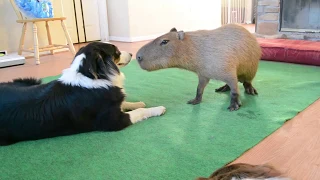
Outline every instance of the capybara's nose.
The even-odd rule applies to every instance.
[[[132,53],[130,53],[129,54],[132,58]]]
[[[142,61],[142,56],[137,56],[137,60],[140,61]]]

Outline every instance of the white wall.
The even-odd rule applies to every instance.
[[[108,5],[109,27],[111,40],[128,41],[130,42],[135,41],[151,39],[168,32],[173,26],[180,30],[188,31],[202,29],[215,29],[221,25],[221,0],[140,0],[119,0],[109,0]],[[116,21],[113,17],[117,17]],[[117,16],[121,14],[121,17]]]
[[[13,8],[9,0],[0,0],[0,50],[8,50],[8,52],[14,52],[18,51],[19,42],[22,30],[22,24],[16,23],[17,17]],[[50,26],[53,43],[58,44],[66,44],[65,37],[59,21],[57,22],[49,22],[49,26]],[[37,23],[38,29],[38,37],[40,46],[48,45],[46,33],[45,22],[41,23]],[[33,40],[32,27],[30,24],[27,28],[25,43],[25,48],[29,48],[33,46]],[[52,0],[54,11],[55,16],[62,16],[62,9],[61,5],[60,0]]]

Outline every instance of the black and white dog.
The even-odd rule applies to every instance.
[[[16,79],[12,82],[4,83],[0,83],[0,145],[9,145],[20,141],[33,140],[94,131],[118,131],[147,118],[164,114],[166,109],[162,106],[150,108],[144,108],[145,104],[141,102],[131,103],[125,101],[125,94],[123,88],[124,75],[119,71],[119,67],[124,66],[130,62],[132,55],[126,52],[120,52],[118,48],[114,45],[100,42],[95,42],[89,44],[78,51],[70,67],[64,70],[60,79],[42,85],[40,80],[31,78],[23,79]],[[124,109],[132,111],[125,112]]]

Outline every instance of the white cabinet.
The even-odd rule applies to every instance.
[[[101,39],[100,34],[100,25],[98,0],[82,0],[83,14],[83,19],[85,28],[85,33],[86,41],[92,41],[99,40]]]
[[[99,11],[99,7],[98,0],[63,0],[62,3],[64,12],[64,16],[67,17],[66,24],[72,39],[73,43],[80,43],[94,41],[101,40],[100,25]]]

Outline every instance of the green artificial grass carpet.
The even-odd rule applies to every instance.
[[[167,111],[165,115],[148,119],[119,132],[96,132],[21,143],[5,147],[0,147],[0,179],[48,179],[52,180],[71,179],[75,180],[82,179],[135,180],[166,179],[173,179],[190,180],[200,176],[209,176],[213,171],[238,157],[247,150],[251,148],[284,124],[285,121],[292,118],[320,97],[320,68],[317,67],[261,61],[257,76],[253,84],[258,91],[259,95],[254,97],[244,94],[243,86],[239,84],[243,106],[238,111],[232,112],[227,111],[230,100],[229,93],[215,93],[214,90],[224,84],[221,82],[211,81],[205,90],[202,104],[194,106],[185,103],[196,95],[197,79],[195,74],[187,71],[176,69],[170,69],[151,72],[144,71],[139,68],[137,62],[133,61],[130,65],[122,69],[126,76],[125,86],[129,101],[144,101],[148,107],[162,105],[166,107]],[[59,77],[57,76],[45,78],[45,83]]]

